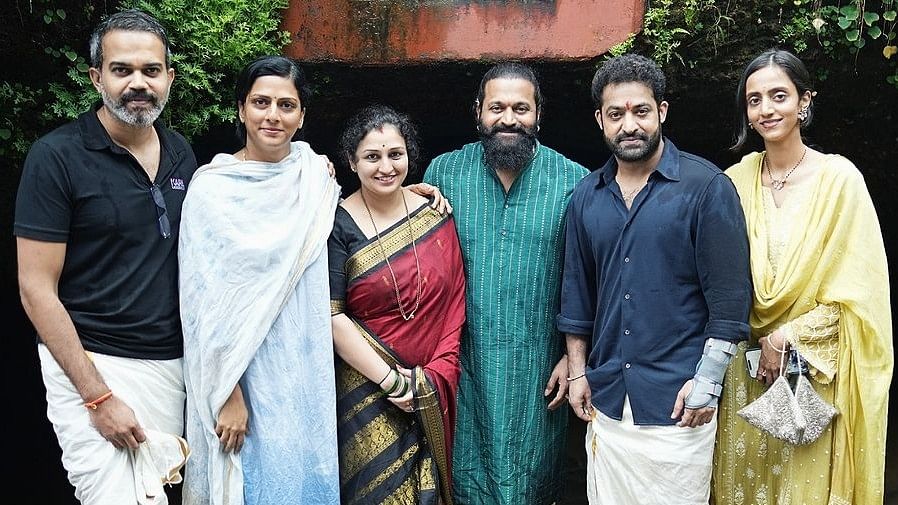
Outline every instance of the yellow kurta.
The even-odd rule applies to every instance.
[[[751,344],[780,327],[790,342],[811,363],[814,389],[841,412],[820,439],[807,446],[793,446],[768,436],[741,419],[735,412],[764,392],[764,385],[747,377],[743,343],[728,372],[720,407],[719,430],[714,459],[713,496],[717,505],[858,504],[879,504],[883,502],[886,414],[892,369],[892,336],[886,255],[876,214],[860,173],[846,158],[829,155],[811,178],[794,187],[780,209],[775,206],[770,190],[761,186],[761,153],[752,153],[727,171],[737,187],[746,216],[751,247],[751,262],[755,296],[751,316]]]

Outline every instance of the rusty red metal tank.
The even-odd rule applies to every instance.
[[[641,29],[644,10],[644,0],[292,0],[285,14],[283,27],[291,33],[292,41],[285,51],[288,55],[306,61],[331,61],[358,64],[384,64],[466,60],[524,59],[569,60],[588,59],[599,55]]]

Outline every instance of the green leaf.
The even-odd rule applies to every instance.
[[[47,46],[46,48],[45,46],[44,52],[49,55],[52,54],[53,49],[51,47]]]
[[[849,28],[853,23],[853,21],[849,19],[844,17],[840,17],[838,20],[838,25],[841,29],[845,30]]]
[[[873,12],[864,12],[863,17],[864,21],[868,26],[872,26],[872,24],[880,19],[880,17],[877,13]]]
[[[80,72],[87,72],[89,71],[89,67],[86,63],[82,62],[76,65],[76,69]]]
[[[71,61],[74,62],[77,58],[77,53],[74,53],[76,52],[69,50],[65,50],[67,51],[64,51],[65,56]]]
[[[847,5],[839,9],[839,10],[842,15],[850,20],[856,20],[859,15],[859,11],[855,5]]]
[[[882,33],[881,29],[877,26],[873,26],[869,28],[868,27],[867,33],[873,40],[877,39],[880,35],[881,37]]]
[[[5,129],[0,129],[0,139],[4,140],[8,140],[11,136],[11,131],[8,129],[3,128]]]
[[[854,42],[854,46],[858,48],[859,49],[863,48],[865,46],[866,40],[863,38],[859,38],[858,40]]]
[[[851,42],[855,42],[860,39],[859,38],[860,35],[859,30],[854,29],[856,30],[851,30],[846,32],[845,36],[848,41]]]
[[[57,9],[55,12],[56,12],[56,14],[60,19],[65,20],[66,18],[66,14],[65,10],[61,9]]]
[[[882,16],[884,20],[891,22],[891,21],[895,21],[896,17],[898,17],[898,13],[897,12],[893,10],[888,10],[890,11],[885,11]]]
[[[45,14],[43,17],[45,24],[49,24],[52,23],[53,19],[52,18],[49,14]]]

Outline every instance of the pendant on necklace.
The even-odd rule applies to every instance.
[[[771,180],[771,185],[773,189],[778,191],[782,190],[785,184],[785,181],[777,180]]]

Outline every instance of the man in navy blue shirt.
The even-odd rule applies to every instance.
[[[566,334],[569,364],[569,401],[577,416],[587,422],[588,493],[591,504],[707,504],[716,427],[716,408],[727,366],[739,340],[747,339],[751,292],[747,236],[743,213],[733,184],[715,165],[701,158],[678,150],[661,132],[669,107],[664,100],[665,78],[653,61],[637,55],[625,55],[607,61],[593,78],[592,95],[597,108],[595,117],[614,156],[601,168],[583,179],[574,191],[567,212],[566,245],[559,330]]]

